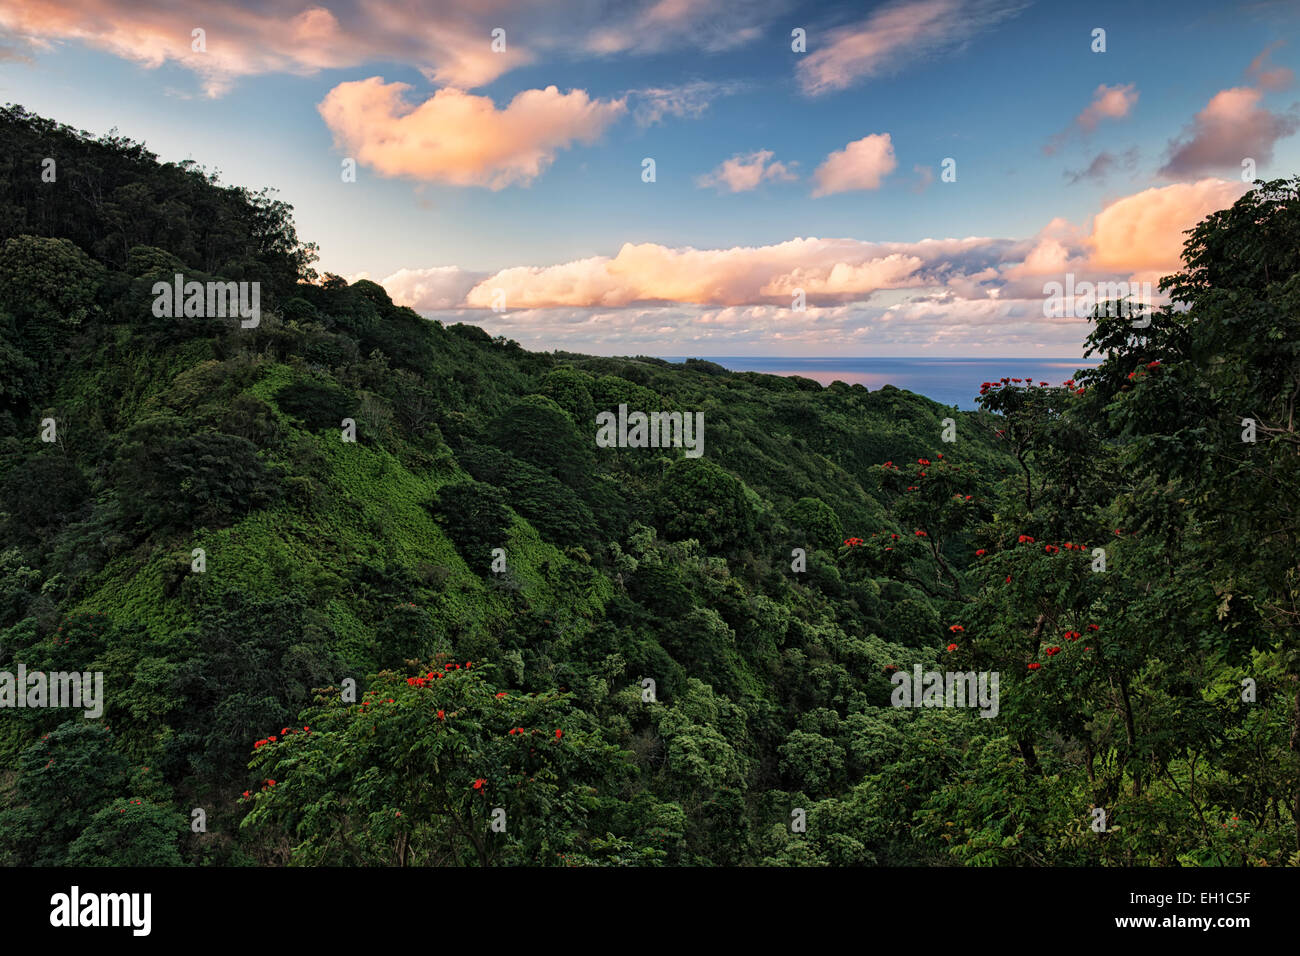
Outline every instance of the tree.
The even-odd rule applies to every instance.
[[[704,458],[683,458],[673,462],[665,472],[657,487],[655,513],[656,525],[671,539],[695,538],[709,551],[733,550],[744,547],[756,529],[757,513],[742,483],[719,466]]]
[[[602,742],[572,709],[569,694],[529,694],[497,688],[488,665],[439,659],[411,678],[384,671],[355,705],[341,702],[336,688],[327,691],[297,725],[259,745],[252,762],[265,782],[245,799],[251,810],[242,826],[284,836],[292,843],[291,861],[318,865],[560,865],[565,854],[582,848],[601,832],[588,824],[600,805],[597,795],[621,777],[619,752]]]

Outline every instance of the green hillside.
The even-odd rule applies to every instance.
[[[0,670],[103,672],[103,718],[48,707],[0,711],[0,860],[7,864],[691,865],[1014,864],[1287,864],[1300,852],[1296,430],[1289,414],[1300,386],[1300,213],[1260,190],[1202,224],[1175,289],[1184,308],[1163,312],[1139,341],[1117,320],[1098,319],[1092,339],[1107,361],[1071,386],[990,385],[980,413],[958,412],[904,391],[728,371],[710,362],[532,353],[470,325],[443,326],[395,304],[377,283],[317,276],[283,202],[221,184],[197,166],[165,164],[126,138],[96,139],[9,106],[0,123]],[[998,711],[891,706],[895,675],[917,666],[1001,674]],[[620,408],[704,415],[703,455],[675,448],[598,447],[595,415]],[[261,319],[155,316],[153,285],[186,280],[260,283]],[[40,182],[43,156],[59,156],[59,183]],[[1243,443],[1241,417],[1259,420],[1258,440]]]

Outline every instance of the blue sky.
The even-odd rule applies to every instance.
[[[405,4],[185,3],[51,0],[38,11],[0,0],[0,98],[97,134],[115,128],[170,160],[194,159],[238,185],[275,187],[294,207],[300,235],[321,245],[320,269],[384,282],[396,299],[441,319],[473,322],[530,346],[612,354],[1078,355],[1087,323],[1043,319],[1042,284],[1063,277],[1150,280],[1175,268],[1178,232],[1241,194],[1241,159],[1255,158],[1261,178],[1300,173],[1294,70],[1300,69],[1300,6],[1290,3],[1022,3],[1015,0],[897,0],[888,4],[698,3],[437,3],[415,12]],[[776,169],[753,188],[732,189],[715,171],[733,157],[743,167]],[[357,182],[341,181],[340,160],[356,153]],[[507,54],[491,52],[491,29],[505,28]],[[939,181],[943,158],[956,159],[956,182]],[[791,51],[791,29],[807,31],[807,52]],[[1091,51],[1093,28],[1106,29],[1106,52]],[[205,28],[206,51],[192,51],[191,28]],[[655,159],[656,181],[642,182],[643,158]],[[504,293],[505,312],[488,307],[495,289]],[[793,310],[794,289],[805,290],[806,309]],[[1094,177],[1071,178],[1097,161]]]

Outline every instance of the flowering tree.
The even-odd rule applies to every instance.
[[[326,689],[301,723],[255,742],[252,764],[263,782],[244,796],[251,809],[243,825],[287,837],[289,858],[298,863],[369,865],[448,865],[510,863],[553,863],[585,842],[587,817],[599,803],[600,792],[621,772],[618,752],[577,721],[566,693],[526,694],[498,689],[490,678],[490,666],[442,660],[410,679],[383,671],[356,704],[343,703],[338,688]]]

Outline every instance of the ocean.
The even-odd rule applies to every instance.
[[[1044,358],[843,358],[787,358],[764,356],[723,357],[699,356],[733,371],[750,371],[781,375],[799,375],[827,385],[836,380],[851,384],[861,384],[873,391],[887,384],[923,395],[945,405],[954,405],[963,410],[974,410],[981,382],[997,380],[1005,376],[1059,384],[1083,368],[1096,367],[1098,359]],[[685,357],[665,357],[666,361],[681,362]]]

